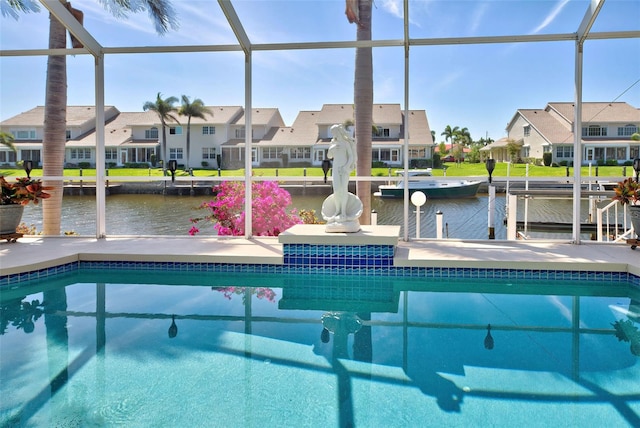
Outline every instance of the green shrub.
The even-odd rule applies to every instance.
[[[547,152],[543,153],[543,162],[544,166],[551,166],[552,162],[552,153],[550,152]]]

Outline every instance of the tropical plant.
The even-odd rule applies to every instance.
[[[155,112],[160,120],[162,129],[161,156],[163,168],[163,171],[166,171],[168,158],[167,153],[166,134],[167,122],[173,122],[180,123],[174,113],[178,113],[178,109],[174,105],[178,100],[176,97],[172,96],[165,99],[162,98],[162,94],[158,92],[155,102],[147,101],[143,106],[143,111],[151,111]]]
[[[44,199],[48,199],[51,195],[44,191],[53,189],[49,186],[43,186],[41,180],[25,177],[21,178],[17,178],[15,183],[10,183],[2,176],[0,176],[0,188],[1,190],[0,205],[26,205],[31,202],[37,204]]]
[[[287,209],[291,204],[291,195],[285,190],[279,187],[278,183],[273,181],[252,182],[252,235],[259,236],[276,236],[293,225],[302,223],[295,209]],[[201,204],[199,209],[209,210],[209,214],[199,218],[191,218],[193,225],[189,231],[192,236],[200,232],[196,225],[201,221],[206,221],[214,223],[214,227],[219,236],[243,236],[245,232],[245,182],[226,181],[213,187],[213,193],[217,196],[212,200]]]
[[[357,161],[356,172],[358,176],[371,176],[372,160],[372,136],[371,131],[373,124],[373,80],[372,47],[357,47],[355,57],[354,96],[354,115],[356,127],[355,134],[357,146]],[[349,22],[357,24],[357,41],[371,41],[372,9],[372,0],[349,0],[347,4],[346,14]],[[363,224],[370,224],[371,202],[371,182],[367,180],[357,181],[357,194],[363,204],[363,213],[360,219]]]
[[[521,149],[521,144],[512,139],[508,139],[510,140],[507,140],[506,150],[509,157],[512,163],[515,163],[518,159],[519,154]]]
[[[48,55],[46,78],[45,113],[43,147],[43,176],[63,176],[66,133],[67,85],[66,62],[66,55]],[[170,28],[177,28],[177,23],[173,9],[169,0],[140,0],[135,2],[119,0],[101,0],[105,7],[117,17],[126,17],[128,12],[136,12],[147,11],[154,22],[156,31],[160,34],[164,34]],[[60,234],[63,180],[46,180],[45,184],[52,189],[51,197],[43,205],[43,232],[47,235],[56,235]],[[66,28],[54,15],[50,13],[49,40],[48,45],[50,49],[65,49],[67,43]],[[1,7],[3,16],[10,16],[18,20],[19,13],[39,12],[40,8],[37,3],[32,0],[10,0],[7,7]],[[68,2],[60,0],[76,17],[83,12],[72,8]]]
[[[0,145],[2,145],[6,147],[15,152],[17,151],[15,145],[13,144],[14,140],[14,136],[12,134],[0,131]]]
[[[630,205],[637,205],[640,200],[640,184],[631,177],[629,177],[624,180],[618,183],[614,188],[615,193],[611,200],[618,201],[623,205],[629,204]]]
[[[187,116],[186,149],[186,157],[185,168],[189,170],[190,148],[190,130],[191,118],[194,117],[205,119],[205,114],[213,115],[213,112],[208,108],[205,105],[201,99],[197,98],[190,102],[189,98],[185,95],[182,95],[182,104],[178,112],[179,115]]]

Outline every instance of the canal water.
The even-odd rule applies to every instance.
[[[172,196],[131,194],[107,195],[106,202],[106,235],[154,235],[187,236],[191,225],[190,219],[205,214],[196,208],[204,201],[210,200],[211,196]],[[488,198],[486,194],[474,198],[455,200],[428,200],[421,210],[420,238],[436,238],[436,212],[443,212],[443,237],[455,239],[488,239]],[[95,196],[64,196],[62,212],[62,233],[72,231],[80,235],[94,236],[96,232],[96,207]],[[571,223],[572,211],[572,201],[567,199],[532,199],[527,202],[528,208],[527,221],[545,221]],[[377,213],[378,224],[403,226],[403,200],[385,199],[373,196],[372,207]],[[495,239],[506,239],[505,212],[505,195],[497,195],[496,200]],[[294,195],[292,208],[315,210],[320,219],[321,207],[325,196],[302,196]],[[28,205],[22,218],[25,224],[35,226],[37,231],[42,231],[42,217],[41,206]],[[565,233],[527,232],[531,238],[571,239],[571,230]],[[414,205],[409,206],[409,237],[415,237],[416,214]],[[212,227],[200,223],[200,236],[216,235]],[[524,220],[524,201],[518,201],[518,220]],[[582,216],[587,217],[587,204],[583,201]],[[589,239],[588,233],[582,239]]]

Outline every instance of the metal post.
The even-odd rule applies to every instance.
[[[439,209],[436,213],[436,238],[438,239],[442,239],[443,235],[443,214]]]
[[[377,224],[377,218],[378,214],[376,210],[372,210],[371,215],[371,224],[372,226],[376,226]]]
[[[495,203],[496,193],[494,185],[489,185],[488,188],[489,193],[488,208],[488,239],[495,239]]]

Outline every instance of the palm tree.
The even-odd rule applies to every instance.
[[[12,134],[0,131],[0,145],[2,145],[10,149],[15,152],[18,151],[13,143],[14,139],[14,137]]]
[[[152,111],[156,113],[160,119],[162,130],[161,155],[163,163],[163,171],[166,171],[167,164],[166,141],[166,129],[168,121],[173,121],[179,124],[180,123],[174,114],[179,110],[172,104],[178,102],[177,98],[172,96],[162,100],[162,95],[159,91],[155,102],[147,101],[143,106],[143,111]]]
[[[367,47],[356,47],[354,86],[354,115],[356,127],[357,157],[356,171],[358,176],[371,176],[372,158],[372,132],[373,122],[372,118],[373,106],[373,84],[372,47]],[[357,23],[357,41],[371,41],[371,20],[372,0],[356,0],[358,11],[354,21],[353,16],[353,2],[347,1],[347,16],[349,21]],[[357,194],[363,204],[363,213],[361,218],[362,224],[371,224],[371,181],[357,181]]]
[[[451,149],[453,149],[453,147],[454,141],[456,136],[459,131],[459,127],[457,126],[453,127],[453,128],[449,125],[447,125],[441,135],[445,137],[445,142],[447,142],[451,141]]]
[[[49,55],[47,63],[43,149],[42,159],[43,163],[43,176],[63,176],[66,136],[67,78],[65,55]],[[147,11],[155,24],[156,31],[161,34],[177,26],[170,0],[142,0],[134,2],[118,0],[106,0],[107,8],[117,16],[126,16],[126,12],[134,12]],[[60,235],[63,181],[59,180],[44,180],[44,186],[52,186],[51,197],[43,201],[43,235]],[[64,49],[67,43],[66,34],[66,28],[51,13],[49,32],[49,49]],[[24,12],[36,11],[40,8],[31,0],[12,0],[8,2],[13,11]],[[81,12],[72,8],[68,2],[60,0],[74,14]],[[3,7],[3,13],[18,18],[17,13],[7,12]]]
[[[188,118],[187,124],[186,145],[186,160],[185,165],[186,169],[189,169],[190,150],[190,126],[191,118],[194,117],[205,119],[205,114],[213,115],[213,113],[210,109],[206,107],[202,100],[197,98],[190,102],[189,98],[185,95],[182,95],[182,105],[178,111],[179,115],[187,116]]]
[[[457,145],[457,149],[456,151],[458,156],[457,157],[458,162],[463,159],[464,153],[464,147],[465,147],[471,144],[472,140],[470,133],[467,127],[465,127],[458,130],[455,134],[455,138]]]

